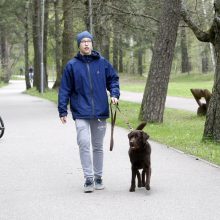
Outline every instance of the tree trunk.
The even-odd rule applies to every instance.
[[[118,59],[119,51],[118,47],[119,48],[117,35],[115,32],[113,39],[113,66],[117,72],[119,68],[118,67],[118,62],[119,64]]]
[[[25,30],[25,35],[24,48],[25,64],[25,78],[26,88],[27,90],[31,88],[31,84],[30,82],[28,70],[29,68],[29,34],[28,34],[29,32],[28,27],[29,7],[29,0],[26,1],[25,12],[25,22],[24,26]]]
[[[211,99],[209,103],[209,105],[207,113],[205,125],[203,137],[205,139],[209,139],[213,140],[217,142],[220,142],[220,32],[219,34],[220,26],[220,18],[218,14],[218,19],[214,20],[213,25],[213,33],[215,33],[211,39],[212,42],[216,53],[216,63],[215,76]],[[219,5],[218,10],[220,10],[220,2],[219,0]]]
[[[109,52],[110,48],[109,50],[110,44],[110,38],[108,34],[103,40],[102,46],[103,50],[102,48],[102,54],[108,61],[110,58],[110,50]]]
[[[122,37],[120,34],[119,43],[120,47],[119,48],[119,72],[122,73],[123,73],[124,69],[123,71],[123,57],[122,42]]]
[[[210,42],[209,45],[210,50],[212,65],[212,69],[215,69],[216,64],[214,51],[213,46]],[[203,12],[205,18],[206,24],[210,23],[208,21],[207,11],[205,5],[205,0],[202,0],[202,4]],[[212,5],[214,2],[214,0],[212,0]]]
[[[93,0],[86,0],[84,3],[86,9],[87,15],[88,16],[84,16],[84,20],[86,27],[87,30],[92,34],[93,34]]]
[[[105,58],[109,60],[109,51],[110,41],[110,37],[108,33],[105,29],[104,27],[99,24],[98,24],[94,27],[95,35],[94,33],[95,41],[95,50],[98,50]],[[95,17],[94,20],[99,19]]]
[[[138,50],[138,73],[141,77],[143,74],[143,49],[140,47]]]
[[[90,28],[90,16],[89,11],[90,13],[89,6],[89,1],[91,0],[85,0],[84,4],[86,9],[87,14],[86,15],[85,17],[84,15],[84,20],[86,27],[86,28],[89,32]]]
[[[182,61],[181,65],[182,73],[189,73],[191,70],[191,66],[189,61],[188,50],[187,44],[186,31],[185,27],[182,27],[181,30],[181,55]]]
[[[211,28],[206,32],[200,29],[198,25],[193,21],[187,12],[184,5],[183,6],[181,11],[182,13],[181,14],[184,20],[193,31],[198,40],[202,41],[203,42],[210,42],[213,44],[216,56],[216,61],[215,76],[214,83],[212,91],[212,95],[210,100],[208,109],[206,117],[205,128],[204,127],[203,139],[209,139],[218,142],[220,142],[220,31],[219,33],[220,27],[220,0],[215,0],[214,3],[215,15]]]
[[[109,8],[105,5],[110,4],[111,4],[111,1],[107,0],[100,1],[98,0],[93,0],[93,8],[96,10],[93,10],[93,14],[94,32],[93,34],[95,38],[95,49],[99,51],[105,58],[109,60],[109,54],[110,36],[109,31],[110,27],[109,25],[108,18]]]
[[[206,53],[202,55],[202,73],[204,73],[204,74],[208,72],[209,68],[209,60]]]
[[[41,46],[41,41],[40,18],[40,1],[38,0],[33,0],[33,36],[34,54],[34,78],[33,85],[36,86],[37,90],[40,91],[41,89],[41,73],[40,69],[41,65],[41,54],[40,50]]]
[[[8,83],[10,79],[10,74],[11,76],[10,72],[9,63],[9,54],[8,41],[6,35],[7,37],[7,32],[6,28],[5,28],[1,26],[1,60],[2,70],[3,74],[2,79],[4,82],[4,83]]]
[[[204,48],[201,54],[201,59],[202,57],[201,61],[202,59],[202,73],[204,73],[204,74],[208,72],[209,70],[209,63],[208,50],[207,45],[204,45]]]
[[[180,0],[164,0],[161,18],[158,31],[156,37],[152,59],[147,81],[142,102],[139,118],[142,120],[149,122],[163,122],[163,117],[168,86],[175,46],[177,34],[178,27],[180,19]]]
[[[130,74],[133,74],[134,76],[135,72],[135,68],[134,57],[134,40],[132,35],[129,40],[130,53],[129,55],[128,66],[127,64],[128,68],[128,71],[126,71]]]
[[[44,24],[40,24],[43,25],[44,25],[44,37],[43,42],[44,40],[43,44],[44,48],[43,51],[44,51],[43,55],[44,71],[44,80],[43,78],[44,86],[43,84],[44,88],[48,88],[48,81],[47,64],[47,50],[48,34],[48,14],[49,4],[49,0],[45,0],[45,4],[44,19]]]
[[[64,27],[63,31],[62,52],[63,50],[62,59],[62,72],[67,62],[71,59],[72,59],[74,52],[73,43],[74,39],[73,32],[73,1],[71,0],[63,0],[63,11]]]
[[[55,53],[56,71],[56,80],[53,86],[53,89],[57,89],[60,86],[62,73],[61,67],[62,51],[61,34],[61,30],[60,32],[61,26],[59,16],[59,0],[58,0],[54,2],[55,21]]]
[[[215,45],[215,50],[216,48],[219,52],[217,54],[216,59],[217,57],[216,64],[216,68],[214,84],[212,91],[212,95],[210,100],[208,109],[206,119],[203,137],[205,139],[210,139],[215,141],[220,142],[220,54],[219,56],[220,48],[220,36],[218,36],[218,44],[217,48]]]

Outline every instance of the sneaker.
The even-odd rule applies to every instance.
[[[104,185],[102,179],[100,178],[95,178],[95,188],[96,190],[100,190],[104,189]]]
[[[84,191],[85,193],[89,193],[94,191],[94,183],[92,178],[87,178],[84,185]]]

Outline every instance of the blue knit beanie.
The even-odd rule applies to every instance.
[[[83,38],[90,38],[93,42],[93,37],[88,31],[84,31],[80,33],[77,35],[77,42],[79,48],[80,43]]]

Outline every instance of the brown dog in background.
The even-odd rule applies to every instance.
[[[129,144],[130,148],[128,153],[130,158],[132,174],[130,192],[134,192],[135,190],[136,185],[135,184],[135,179],[137,175],[138,183],[138,187],[144,187],[147,189],[145,190],[150,190],[151,165],[151,147],[147,140],[149,139],[149,135],[145,132],[141,130],[145,127],[146,123],[144,122],[139,125],[134,131],[132,131],[128,134]],[[139,169],[142,169],[142,175],[140,175]]]

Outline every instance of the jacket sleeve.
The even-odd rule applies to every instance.
[[[74,84],[73,83],[73,77],[71,65],[72,64],[68,63],[65,68],[62,76],[61,83],[59,90],[58,99],[58,107],[59,117],[62,117],[67,115],[68,114],[67,107],[68,104],[70,99],[72,88]]]
[[[115,97],[119,99],[120,95],[119,78],[118,74],[117,73],[111,64],[107,61],[106,60],[106,65],[105,69],[106,75],[107,76],[106,79],[107,79],[106,82],[107,89],[110,93],[111,98],[112,97]]]

